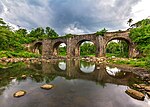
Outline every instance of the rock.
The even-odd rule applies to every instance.
[[[26,75],[22,75],[21,77],[22,79],[26,79],[28,77]]]
[[[98,71],[100,68],[101,67],[97,67]]]
[[[16,91],[18,92],[14,93],[14,97],[20,97],[25,95],[26,93],[27,92],[23,90],[19,90],[21,91]]]
[[[133,98],[137,99],[138,100],[144,100],[145,96],[144,94],[138,91],[131,89],[127,89],[129,90],[124,91]]]
[[[147,92],[148,97],[150,97],[150,92]]]
[[[54,87],[52,86],[54,85],[46,84],[40,87],[43,89],[44,89],[48,90]]]
[[[34,74],[37,76],[40,76],[40,74],[38,73]]]
[[[141,87],[141,86],[137,84],[133,84],[133,87],[136,88],[140,89]]]
[[[143,89],[145,89],[146,85],[147,84],[139,84],[139,86]]]
[[[15,77],[10,77],[10,79],[15,79]]]
[[[150,91],[150,86],[145,86],[145,90],[148,91]]]

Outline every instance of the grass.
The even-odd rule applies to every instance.
[[[149,68],[149,65],[147,64],[147,60],[142,58],[143,59],[134,59],[128,58],[130,59],[126,58],[117,58],[113,59],[114,58],[107,60],[111,63],[116,64],[125,64],[130,65],[134,67],[140,67]]]
[[[33,53],[25,51],[16,52],[14,51],[0,51],[0,58],[4,57],[8,58],[17,57],[21,57],[26,58],[35,57],[36,58],[41,56],[38,54]]]

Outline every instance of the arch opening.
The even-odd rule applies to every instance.
[[[119,39],[113,39],[109,41],[106,45],[106,51],[105,49],[106,53],[106,57],[117,57],[128,58],[130,53],[129,54],[130,50],[130,42],[128,40],[124,39],[117,38]]]
[[[53,51],[53,55],[56,56],[66,56],[67,54],[66,50],[67,52],[67,45],[65,43],[61,42],[58,42],[54,44]]]
[[[75,51],[75,56],[77,57],[82,56],[80,57],[91,56],[96,56],[96,47],[94,43],[92,41],[88,40],[81,40],[83,41],[79,41],[76,46]]]
[[[42,42],[37,42],[33,47],[33,52],[37,54],[41,54],[42,56]]]

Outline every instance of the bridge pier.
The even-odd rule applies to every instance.
[[[96,41],[96,48],[97,46],[96,51],[96,57],[104,57],[105,56],[104,47],[104,40],[102,36],[97,36]]]
[[[129,48],[129,58],[134,58],[138,56],[139,55],[139,51],[136,50],[136,46],[133,42]]]

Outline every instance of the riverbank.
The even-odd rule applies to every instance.
[[[99,64],[103,63],[107,65],[117,67],[123,70],[124,71],[130,71],[138,75],[144,79],[146,78],[150,78],[150,70],[149,68],[144,66],[139,66],[143,64],[140,64],[140,61],[137,60],[139,59],[135,59],[119,58],[109,58],[103,57],[99,58],[95,57],[84,57],[86,58],[81,58],[81,60],[89,62],[93,62],[97,64]],[[141,63],[144,63],[144,61],[141,61]]]
[[[88,62],[92,62],[99,65],[100,64],[105,64],[110,66],[114,66],[122,69],[125,71],[129,71],[133,72],[138,75],[144,78],[150,78],[150,72],[149,72],[150,70],[147,68],[142,67],[138,66],[134,66],[126,62],[130,62],[131,60],[131,62],[135,61],[136,63],[137,59],[133,59],[121,58],[113,58],[99,57],[101,58],[93,57],[82,57],[84,58],[79,58],[67,59],[70,60],[82,60]],[[1,68],[5,67],[3,68],[7,67],[7,64],[10,63],[22,62],[30,64],[28,63],[36,63],[41,64],[42,62],[49,63],[52,61],[57,60],[55,61],[61,60],[65,60],[65,58],[60,58],[62,57],[58,58],[49,59],[37,58],[10,58],[2,57],[4,58],[0,58],[0,66]],[[122,63],[117,63],[120,62]],[[139,63],[138,61],[137,63]],[[123,63],[124,62],[126,63]]]

